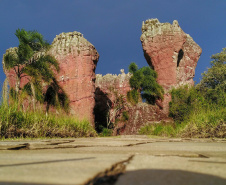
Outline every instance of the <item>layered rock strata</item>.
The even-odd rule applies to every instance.
[[[170,99],[168,92],[172,87],[176,87],[187,84],[190,85],[194,85],[193,78],[195,74],[195,69],[199,58],[202,52],[201,48],[195,43],[191,37],[182,30],[176,20],[173,21],[173,24],[167,23],[161,23],[156,19],[151,19],[144,22],[142,26],[142,34],[140,39],[143,47],[144,55],[148,63],[153,69],[157,71],[158,75],[157,82],[162,85],[165,91],[165,101],[163,101],[163,107],[167,113],[168,109],[168,103]]]
[[[85,39],[81,33],[77,32],[71,32],[67,33],[62,33],[56,37],[52,43],[51,51],[50,49],[49,53],[57,59],[59,63],[60,71],[56,76],[59,83],[69,97],[71,113],[81,120],[82,119],[87,119],[94,124],[94,118],[93,111],[95,104],[94,94],[95,92],[95,71],[97,63],[99,58],[99,54],[93,45]]]

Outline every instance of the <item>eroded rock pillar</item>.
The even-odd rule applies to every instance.
[[[95,92],[95,73],[96,65],[99,59],[99,55],[97,51],[93,45],[85,39],[81,33],[77,32],[71,32],[67,33],[62,33],[59,35],[57,35],[52,44],[52,47],[49,53],[55,57],[59,61],[60,71],[57,75],[57,80],[68,96],[70,103],[70,113],[76,116],[79,120],[88,119],[94,126],[94,116],[93,111],[95,104],[94,94]]]
[[[164,100],[162,104],[165,113],[168,113],[169,107],[168,103],[171,99],[169,94],[169,90],[173,87],[178,87],[178,86],[187,84],[190,85],[194,85],[193,78],[195,74],[195,70],[197,63],[202,51],[200,47],[195,43],[191,37],[182,30],[176,20],[173,21],[173,24],[167,23],[161,23],[156,19],[151,19],[144,22],[142,26],[142,34],[140,39],[143,47],[144,55],[148,63],[158,74],[157,82],[162,85],[165,91]]]

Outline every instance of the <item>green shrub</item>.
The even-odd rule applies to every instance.
[[[184,126],[180,130],[180,132],[178,132],[178,136],[185,137],[192,137],[207,138],[211,137],[226,138],[226,108],[224,108],[216,106],[210,105],[212,106],[204,107],[205,108],[198,110],[200,111],[194,111],[190,114],[190,118],[182,123]]]
[[[207,104],[207,103],[204,99],[204,97],[193,87],[183,86],[181,87],[176,89],[172,89],[171,91],[171,95],[172,99],[169,105],[170,109],[168,110],[170,111],[169,114],[170,117],[174,118],[175,121],[177,121],[181,122],[189,118],[190,115],[192,111],[194,111],[198,110]]]
[[[123,111],[122,116],[122,121],[128,121],[129,119],[129,115],[127,111]]]
[[[174,123],[169,123],[162,122],[158,123],[155,123],[146,125],[140,128],[139,133],[139,134],[144,135],[151,135],[167,137],[174,137],[176,135],[176,131]]]
[[[101,137],[105,137],[113,135],[112,134],[112,129],[103,128],[102,132],[100,134]]]
[[[140,97],[140,93],[135,89],[133,89],[127,92],[127,99],[131,104],[136,105],[139,101]]]
[[[211,66],[207,71],[202,74],[202,79],[198,85],[197,84],[197,89],[202,93],[206,100],[210,103],[214,103],[218,105],[218,106],[222,106],[226,107],[226,48],[224,48],[221,52],[214,55],[210,58],[214,60],[210,62]]]
[[[163,99],[164,90],[163,89],[157,82],[156,80],[157,78],[157,74],[154,70],[149,67],[143,67],[139,69],[138,68],[138,67],[134,62],[130,64],[129,68],[129,72],[130,72],[133,74],[131,78],[130,79],[130,84],[131,88],[135,91],[130,92],[131,94],[130,93],[128,97],[132,97],[129,99],[133,99],[133,102],[137,103],[137,92],[141,92],[141,95],[144,100],[148,103],[151,104],[155,104],[156,100],[159,99]]]
[[[217,137],[220,138],[226,138],[226,48],[224,48],[222,52],[212,56],[211,68],[208,69],[208,71],[202,74],[203,78],[195,87],[190,87],[186,86],[180,87],[176,89],[172,89],[171,92],[172,101],[170,103],[170,116],[173,117],[176,122],[175,125],[165,124],[154,124],[145,126],[140,129],[140,134],[148,134],[162,136],[190,137],[203,138]]]

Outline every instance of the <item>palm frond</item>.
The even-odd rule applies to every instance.
[[[18,57],[17,58],[16,54],[8,52],[8,53],[5,54],[3,59],[4,63],[4,68],[6,68],[8,70],[14,67],[15,65],[16,67],[19,62]]]

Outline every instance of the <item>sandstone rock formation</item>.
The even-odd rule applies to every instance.
[[[68,33],[62,33],[55,38],[52,44],[52,47],[48,53],[56,58],[59,62],[60,72],[56,74],[56,78],[60,86],[62,87],[69,98],[71,111],[69,112],[74,115],[79,119],[85,119],[89,120],[94,125],[94,118],[93,111],[95,104],[94,94],[95,92],[95,73],[96,65],[99,59],[99,55],[94,46],[84,38],[82,34],[78,32],[70,32]],[[10,87],[15,87],[16,80],[16,76],[14,70],[12,69],[8,71],[4,69],[4,71],[9,82]],[[22,87],[29,81],[25,79],[27,78],[22,78],[21,82],[20,87]],[[15,52],[17,48],[10,48],[5,52]],[[4,60],[3,65],[4,67]]]
[[[82,34],[78,32],[71,32],[67,33],[62,33],[59,35],[57,35],[52,44],[52,48],[48,53],[52,55],[59,61],[60,71],[57,75],[57,80],[68,96],[70,101],[71,113],[80,119],[88,119],[92,123],[94,123],[94,118],[93,111],[95,104],[94,94],[95,90],[95,73],[96,65],[99,59],[99,55],[94,46],[84,38]]]
[[[139,102],[138,104],[134,106],[130,106],[128,109],[128,114],[129,118],[127,122],[119,122],[114,130],[115,133],[113,134],[117,135],[122,134],[127,135],[138,134],[141,127],[147,125],[160,122],[173,122],[173,120],[166,115],[163,110],[159,108],[160,107],[156,105],[152,105],[145,103]]]
[[[124,70],[121,70],[122,74],[116,75],[108,74],[104,76],[97,74],[96,77],[96,87],[95,98],[96,102],[95,109],[94,114],[95,112],[95,118],[97,125],[105,123],[109,121],[115,124],[114,132],[113,135],[126,134],[130,135],[133,134],[137,134],[141,126],[155,122],[164,121],[172,121],[168,117],[159,106],[149,104],[140,102],[136,105],[132,105],[127,99],[127,94],[131,89],[129,82],[131,75],[130,73],[126,74],[125,75]],[[120,96],[123,98],[123,106],[117,103],[116,98]],[[122,116],[124,111],[128,116],[127,120]],[[123,108],[116,113],[115,110],[119,108]]]
[[[128,91],[132,90],[131,89],[129,82],[131,75],[130,73],[126,74],[125,74],[123,69],[121,69],[121,74],[117,75],[108,74],[103,76],[101,74],[97,74],[95,84],[96,88],[100,88],[104,93],[111,94],[113,90],[117,91],[122,95],[126,96]]]
[[[170,99],[168,92],[171,88],[186,84],[190,85],[194,84],[193,78],[195,73],[195,70],[197,63],[202,51],[200,47],[194,42],[192,38],[181,29],[177,21],[175,20],[172,25],[169,23],[161,23],[156,19],[151,19],[144,22],[142,26],[142,34],[140,39],[143,47],[144,55],[148,63],[153,69],[157,71],[158,75],[157,82],[162,85],[165,91],[165,99],[163,103],[163,108],[167,110],[168,103]]]
[[[96,123],[99,124],[105,123],[109,121],[111,122],[115,122],[115,118],[118,116],[115,114],[119,113],[120,114],[122,112],[116,112],[115,108],[119,105],[115,105],[117,104],[117,100],[116,99],[120,97],[124,100],[121,100],[126,103],[127,99],[126,101],[127,92],[131,90],[131,88],[129,82],[131,75],[130,73],[126,74],[125,74],[123,69],[122,68],[121,73],[122,74],[116,75],[108,74],[103,76],[99,74],[96,75],[96,80],[95,84],[96,88],[95,95],[95,99],[96,103],[94,111]]]
[[[167,23],[161,23],[156,19],[151,19],[143,22],[141,40],[145,57],[148,63],[158,74],[157,82],[164,87],[165,93],[163,102],[160,101],[156,102],[158,106],[150,105],[140,102],[136,105],[131,104],[126,100],[127,93],[131,88],[129,82],[131,74],[125,74],[123,69],[120,75],[114,75],[108,74],[104,76],[100,75],[95,75],[95,70],[99,57],[98,53],[93,45],[85,39],[81,33],[77,32],[62,33],[55,38],[48,54],[52,55],[58,60],[60,68],[60,72],[56,74],[56,78],[59,84],[64,90],[69,97],[71,113],[80,119],[87,119],[94,124],[94,113],[98,122],[116,122],[116,109],[118,109],[117,98],[121,98],[125,105],[120,109],[119,116],[122,116],[122,111],[126,111],[129,116],[128,120],[120,122],[115,128],[115,133],[135,134],[141,126],[149,122],[154,122],[164,120],[168,121],[168,104],[171,99],[169,92],[171,88],[186,84],[190,85],[194,84],[193,78],[195,73],[195,68],[202,51],[201,49],[188,34],[184,33],[176,20],[173,24]],[[7,71],[4,68],[10,87],[15,87],[16,79],[14,70]],[[29,81],[25,78],[23,78],[20,85],[22,87]],[[6,52],[15,52],[17,48],[11,48]]]

